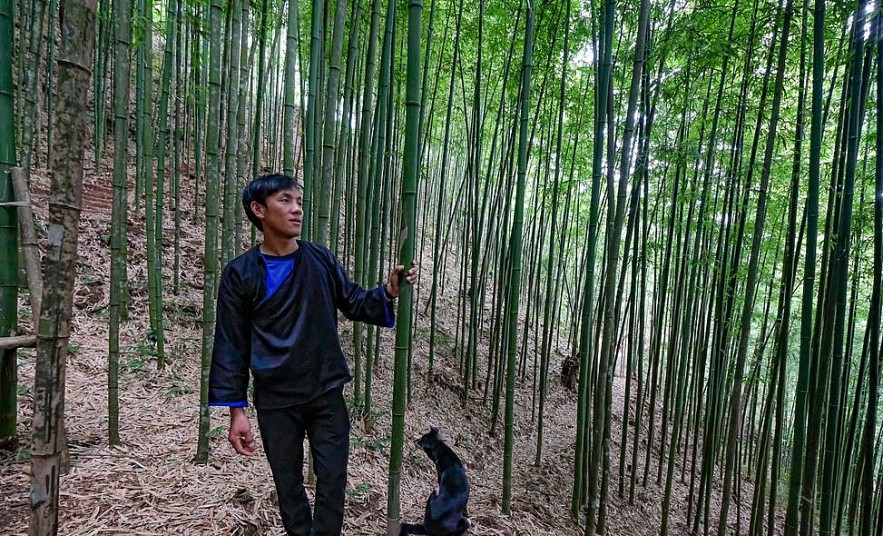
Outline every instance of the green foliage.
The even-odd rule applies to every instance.
[[[188,300],[172,298],[163,301],[163,308],[165,313],[172,316],[173,319],[186,324],[196,323],[201,321],[201,310],[198,305]]]
[[[17,461],[23,461],[31,459],[31,452],[30,447],[25,446],[21,446],[15,450],[14,459]]]
[[[388,436],[365,436],[351,435],[350,441],[352,446],[358,448],[365,448],[379,453],[383,456],[387,456],[389,447],[392,439]]]
[[[347,500],[352,501],[367,497],[371,490],[371,485],[367,483],[361,482],[352,488],[346,491]]]
[[[156,351],[155,347],[148,337],[148,339],[140,341],[133,347],[129,347],[129,351],[134,351],[139,357],[143,358],[156,357]]]
[[[137,355],[139,356],[134,356],[129,359],[124,359],[120,361],[120,367],[121,371],[125,371],[136,372],[144,370],[147,360],[143,356]]]
[[[616,343],[622,346],[622,362],[626,366],[626,349],[638,345],[632,339],[637,328],[625,323],[639,313],[630,308],[640,297],[645,299],[643,366],[648,368],[651,348],[662,356],[654,379],[669,392],[675,365],[665,361],[676,354],[689,356],[691,410],[684,434],[704,426],[712,373],[723,379],[725,392],[734,378],[733,343],[739,334],[738,318],[721,318],[722,311],[700,307],[717,299],[717,288],[736,314],[744,304],[748,282],[748,243],[755,226],[759,178],[763,170],[763,145],[769,127],[770,97],[762,108],[760,99],[779,3],[757,3],[758,17],[753,21],[755,2],[715,2],[710,0],[653,2],[649,9],[652,28],[631,159],[635,166],[628,187],[641,181],[639,253],[623,242],[621,261],[624,285]],[[562,269],[560,334],[577,335],[582,298],[576,275],[584,277],[586,259],[593,258],[596,267],[604,266],[605,245],[611,238],[606,217],[590,214],[590,195],[599,189],[603,213],[615,193],[607,188],[611,168],[615,180],[619,170],[629,87],[634,66],[639,3],[616,3],[611,75],[612,157],[602,136],[594,139],[601,45],[598,39],[605,25],[601,13],[603,2],[574,2],[570,21],[563,20],[565,2],[536,1],[536,40],[533,48],[533,71],[526,114],[528,152],[523,171],[525,275],[545,282],[549,276],[527,264],[545,265],[549,253],[532,251],[541,242],[527,243],[540,234],[537,225],[542,211],[563,203],[568,191],[574,196],[562,230],[569,246]],[[524,25],[523,0],[488,1],[483,21],[480,21],[477,2],[465,2],[458,61],[452,73],[457,2],[439,2],[430,52],[427,102],[432,103],[434,116],[427,109],[425,132],[428,139],[420,184],[420,192],[434,193],[439,174],[433,166],[442,154],[448,88],[452,85],[449,182],[439,198],[448,203],[440,217],[440,227],[451,221],[453,242],[471,214],[470,193],[457,189],[468,172],[467,162],[475,146],[473,88],[481,86],[479,106],[485,114],[478,136],[481,142],[481,170],[491,170],[477,183],[491,191],[506,181],[507,209],[493,209],[496,223],[508,231],[512,218]],[[798,109],[801,45],[811,45],[811,32],[801,44],[800,33],[805,30],[797,9],[785,60],[783,103],[770,166],[766,227],[760,243],[757,292],[748,316],[751,321],[749,348],[759,347],[767,294],[771,298],[770,329],[778,321],[776,310],[785,244],[785,223],[799,131]],[[874,123],[879,112],[874,108],[875,89],[871,77],[864,123],[860,133],[849,277],[850,287],[855,282],[856,298],[848,297],[849,307],[855,306],[851,355],[844,356],[849,368],[843,384],[847,389],[845,414],[854,411],[853,398],[870,311],[869,297],[873,274]],[[844,81],[849,79],[846,69],[852,59],[848,44],[849,20],[857,5],[853,2],[829,1],[825,29],[825,135],[819,152],[822,164],[822,206],[818,236],[802,236],[798,249],[797,281],[815,269],[815,292],[821,285],[821,257],[817,266],[802,266],[808,242],[821,247],[834,212],[826,209],[827,191],[843,163],[836,159],[840,119],[847,103],[839,99]],[[185,0],[183,25],[192,40],[177,93],[188,117],[199,108],[204,115],[210,89],[214,92],[214,110],[220,110],[219,81],[229,75],[221,64],[223,16],[236,3],[214,3],[211,14],[206,0]],[[391,72],[393,142],[385,152],[377,147],[365,147],[364,153],[390,159],[391,168],[372,167],[383,178],[397,179],[401,167],[403,114],[407,98],[403,90],[407,81],[403,28],[406,27],[405,3],[397,2],[396,41],[392,44]],[[785,341],[785,408],[793,408],[798,371],[799,325],[804,319],[798,305],[805,294],[800,283],[791,296],[791,332]],[[245,22],[252,46],[261,32],[261,10],[267,8],[266,36],[268,47],[286,20],[286,9],[291,3],[262,0],[248,4],[252,15]],[[561,171],[558,199],[553,199],[553,185],[545,181],[547,171],[556,171],[557,100],[563,70],[563,26],[570,25],[569,62],[563,104]],[[671,329],[701,334],[710,341],[719,334],[725,370],[713,370],[708,359],[717,349],[706,349],[709,355],[687,355]],[[159,48],[168,23],[165,3],[153,2],[149,33],[145,14],[133,14],[134,46],[145,45],[146,35],[155,35],[154,49]],[[198,327],[209,307],[181,298],[167,299],[163,305],[167,318],[186,327]],[[158,356],[152,334],[123,352],[121,363],[123,371],[145,374],[149,363]],[[771,338],[755,365],[753,356],[750,371],[756,396],[765,401],[776,385],[770,378],[772,346]],[[306,78],[313,8],[319,4],[301,1],[298,76]],[[438,327],[432,334],[423,322],[415,328],[418,345],[433,338],[446,358],[457,355],[457,333]],[[174,134],[185,144],[211,139],[206,155],[226,143],[222,135],[214,129],[208,137],[201,120]],[[262,111],[269,116],[274,111],[272,82],[278,84],[282,55],[271,49],[265,66],[270,71],[261,89],[268,92],[268,109]],[[352,444],[386,456],[392,448],[389,435],[352,435]],[[797,172],[798,205],[801,211],[807,197],[808,132],[803,133],[803,154],[797,159],[802,166]],[[388,421],[388,408],[373,408],[367,412],[352,400],[346,400],[350,414],[371,424]],[[105,275],[83,259],[76,266],[80,284],[104,284]],[[192,388],[173,371],[163,394],[166,399],[192,395]],[[431,229],[432,206],[420,207],[427,244],[441,243],[444,229]],[[641,260],[647,260],[646,273],[639,274],[646,296],[628,296],[630,278]],[[175,339],[174,354],[184,357],[192,354],[202,342],[192,338]],[[651,112],[654,122],[646,140],[647,160],[643,169],[637,167],[639,143]],[[702,295],[696,302],[684,304],[680,311],[694,316],[675,318],[673,300],[683,291],[685,296]],[[585,299],[601,304],[601,267],[594,271],[593,289]],[[346,492],[351,501],[368,497],[374,490],[364,482]],[[468,297],[468,281],[458,281],[442,294]],[[485,237],[479,247],[486,248],[492,258],[508,247]],[[359,21],[365,47],[370,14],[366,2]],[[220,173],[208,176],[206,166],[198,180],[217,189]],[[475,438],[466,435],[459,445],[468,452],[476,448]],[[597,305],[587,313],[592,316],[592,338],[600,323]],[[482,57],[483,80],[472,80],[476,61]],[[599,151],[614,162],[608,169],[607,162],[593,163],[593,153]],[[419,452],[407,454],[407,463],[426,464]],[[216,49],[213,58],[200,40],[212,37]],[[522,300],[525,308],[539,309],[533,293]],[[367,94],[368,108],[376,108],[377,86]],[[368,136],[379,130],[377,116],[367,122]],[[666,267],[684,268],[666,281],[662,280]],[[8,310],[28,317],[31,308],[26,304]],[[780,469],[780,483],[789,476],[791,458]],[[212,58],[213,76],[211,85],[202,72]],[[257,87],[248,88],[242,102],[254,102]],[[273,160],[273,133],[262,148]],[[327,2],[326,22],[333,21],[335,2]],[[31,395],[31,387],[18,382],[17,395]],[[482,267],[491,278],[499,276],[500,266]],[[80,343],[68,342],[68,353],[75,355],[82,350]],[[223,425],[207,431],[216,439],[227,430]],[[358,59],[358,78],[364,73],[364,49]],[[681,276],[696,271],[697,279],[685,285]],[[143,294],[144,280],[133,279],[131,286]],[[648,401],[648,406],[670,404],[673,399]],[[587,251],[590,236],[597,237],[595,251]],[[19,351],[19,358],[32,359],[33,350]],[[502,74],[511,53],[510,73],[507,79]],[[211,283],[206,284],[206,303],[212,300]],[[645,439],[639,422],[635,442]],[[736,240],[743,240],[741,253],[734,254]],[[483,22],[483,43],[478,42],[479,23]],[[720,116],[715,124],[714,107],[720,102]],[[96,312],[103,319],[109,314],[107,307]],[[100,243],[106,246],[111,238],[102,233]],[[156,68],[162,61],[159,54],[152,55]],[[321,59],[327,67],[330,45]],[[713,126],[717,128],[715,141],[709,146]],[[719,333],[698,332],[707,325]],[[379,78],[379,53],[374,78]],[[751,159],[753,145],[761,148]],[[747,476],[752,463],[742,466]],[[429,10],[423,12],[425,30]],[[727,193],[736,195],[730,206]],[[648,383],[647,369],[640,377]],[[489,149],[496,140],[496,154]]]
[[[170,399],[179,397],[187,394],[191,394],[193,392],[193,388],[186,384],[173,383],[166,391],[165,395],[164,395],[166,399]]]
[[[125,371],[134,372],[143,371],[148,363],[156,357],[156,349],[150,340],[142,340],[135,345],[121,349],[120,371]]]

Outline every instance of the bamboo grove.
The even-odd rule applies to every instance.
[[[392,263],[426,259],[421,285],[404,291],[398,313],[388,515],[392,535],[398,523],[398,476],[416,330],[428,330],[428,368],[453,365],[459,374],[462,403],[482,407],[490,434],[505,437],[501,512],[512,509],[513,422],[529,421],[536,438],[535,465],[557,463],[543,455],[549,382],[564,382],[576,401],[571,515],[591,533],[606,533],[611,501],[632,505],[643,487],[662,489],[660,534],[672,533],[675,515],[695,534],[883,534],[883,422],[880,411],[883,220],[883,10],[877,3],[782,0],[593,2],[520,0],[333,1],[235,0],[101,0],[97,4],[90,119],[95,164],[113,167],[112,269],[108,382],[110,444],[119,443],[117,373],[120,325],[129,313],[125,223],[132,213],[142,215],[148,239],[145,266],[157,367],[165,363],[163,301],[180,289],[182,228],[205,224],[203,364],[210,359],[218,270],[256,238],[244,223],[238,196],[248,178],[273,169],[299,175],[304,184],[305,238],[329,245],[363,285],[375,285]],[[62,148],[49,120],[62,107],[55,94],[61,50],[56,0],[0,0],[0,204],[0,337],[13,332],[16,283],[16,218],[7,168],[50,164]],[[380,334],[356,324],[353,336],[354,405],[370,416]],[[0,386],[0,435],[15,433],[15,350],[4,350]],[[197,463],[207,461],[210,414],[203,394]],[[457,297],[453,329],[441,319],[438,296],[447,288]],[[516,411],[516,393],[530,400]],[[676,481],[688,492],[674,497]]]

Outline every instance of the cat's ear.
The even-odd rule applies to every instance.
[[[439,435],[439,430],[437,427],[431,426],[430,427],[430,434],[437,436]]]

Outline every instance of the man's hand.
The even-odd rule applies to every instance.
[[[250,422],[245,414],[244,409],[231,407],[230,410],[230,424],[228,436],[228,440],[236,452],[246,456],[250,456],[254,454],[256,447],[256,442],[252,434]]]
[[[405,275],[403,265],[395,265],[390,273],[389,279],[386,285],[385,289],[388,296],[393,299],[398,297],[401,289],[400,282],[402,275]],[[413,265],[408,271],[405,277],[406,277],[406,283],[412,285],[416,283],[418,276],[418,269]]]

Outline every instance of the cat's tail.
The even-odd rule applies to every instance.
[[[402,523],[400,530],[400,536],[403,536],[412,534],[417,535],[427,535],[429,534],[423,524],[416,524]]]
[[[455,533],[457,535],[461,535],[467,531],[472,525],[471,520],[466,517],[461,517],[458,523],[458,526]]]

